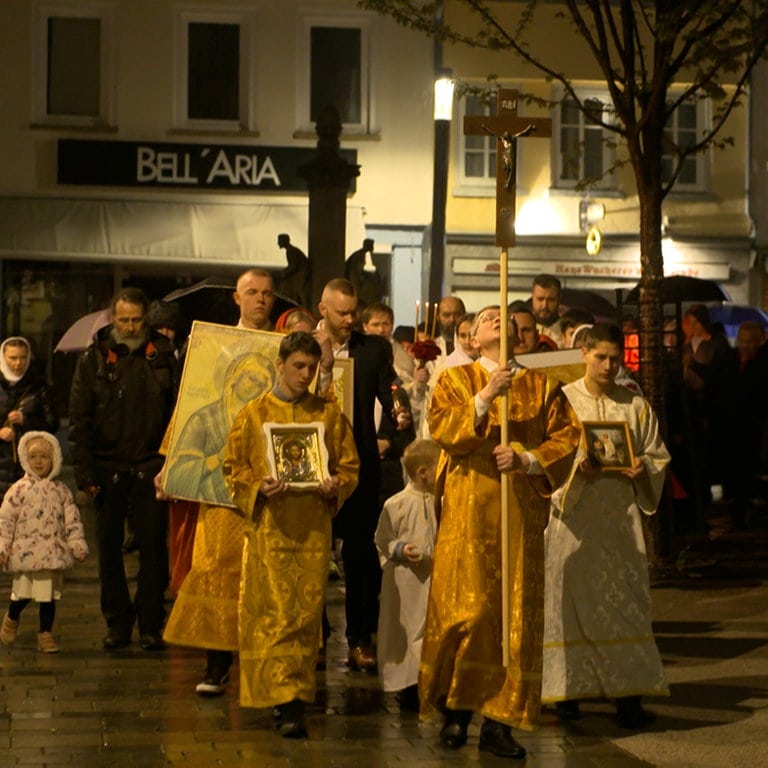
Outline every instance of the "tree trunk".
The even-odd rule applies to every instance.
[[[644,131],[640,150],[634,156],[640,214],[640,252],[641,274],[639,293],[640,382],[645,396],[659,419],[662,435],[666,437],[665,388],[666,384],[665,353],[663,345],[664,323],[663,285],[664,269],[662,246],[662,223],[661,148],[664,124],[657,128]],[[672,509],[670,496],[665,493],[656,515],[644,520],[649,563],[655,572],[666,572],[671,565],[673,556],[672,521]]]

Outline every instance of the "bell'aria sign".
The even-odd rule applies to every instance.
[[[58,144],[57,182],[63,184],[110,186],[226,189],[245,191],[266,191],[307,192],[307,182],[297,174],[298,168],[317,156],[317,148],[305,148],[211,144],[197,144],[59,139]],[[338,154],[352,164],[356,163],[356,150],[340,150]]]

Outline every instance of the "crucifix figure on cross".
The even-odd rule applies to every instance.
[[[529,135],[536,129],[530,124],[513,135],[506,131],[500,136],[497,135],[486,126],[484,126],[487,132],[496,137],[501,143],[503,148],[502,153],[505,177],[504,190],[508,192],[512,192],[515,184],[516,160],[516,147],[517,139]]]
[[[514,246],[515,198],[517,140],[532,134],[542,138],[551,136],[551,120],[547,118],[531,118],[519,117],[517,113],[519,91],[504,89],[499,89],[497,96],[497,114],[492,116],[464,116],[464,135],[482,135],[489,134],[497,138],[497,186],[496,245],[503,248]]]

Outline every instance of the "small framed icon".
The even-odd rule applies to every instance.
[[[325,428],[323,422],[293,423],[282,423],[268,422],[263,425],[267,447],[267,461],[272,478],[282,480],[294,489],[312,489],[317,487],[322,480],[328,477],[328,456],[324,436]]]
[[[630,469],[634,466],[634,457],[628,424],[624,422],[583,421],[582,426],[586,449],[591,462],[604,470],[613,470],[618,471]]]

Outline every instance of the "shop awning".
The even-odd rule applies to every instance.
[[[171,263],[203,265],[285,267],[285,252],[277,247],[277,234],[289,233],[291,243],[307,253],[308,204],[296,204],[237,202],[192,202],[23,197],[0,197],[0,258]],[[365,237],[362,206],[347,206],[347,253],[357,250]]]

